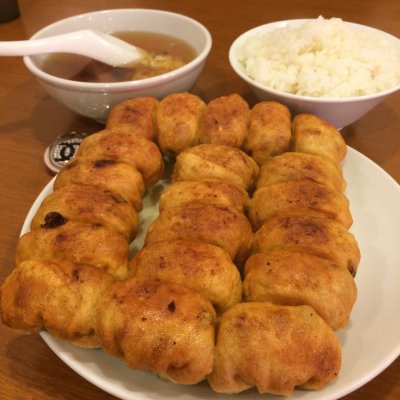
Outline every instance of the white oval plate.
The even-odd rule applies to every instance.
[[[344,162],[344,172],[348,185],[346,194],[350,201],[354,224],[351,230],[355,235],[359,243],[362,256],[356,279],[358,290],[358,298],[352,313],[349,326],[338,333],[343,349],[343,360],[341,372],[337,380],[318,391],[306,391],[296,390],[291,400],[334,400],[346,395],[368,382],[381,372],[397,358],[400,353],[400,292],[398,287],[400,280],[400,246],[398,240],[400,236],[400,187],[383,169],[354,149],[348,148],[348,154]],[[42,331],[41,336],[52,350],[70,367],[87,380],[107,392],[123,400],[164,400],[177,397],[181,400],[220,399],[227,396],[216,394],[204,383],[193,386],[176,385],[159,379],[153,374],[143,373],[129,369],[123,362],[106,354],[101,350],[92,350],[82,349],[57,339]],[[138,237],[134,243],[135,248],[141,248],[148,224],[158,215],[158,197],[167,182],[162,180],[144,199],[144,209],[141,214],[141,227]],[[30,222],[40,203],[52,190],[53,180],[42,191],[32,206],[26,218],[22,232],[28,232]],[[251,390],[235,396],[235,400],[274,399],[277,397],[266,395],[258,395],[255,390]]]

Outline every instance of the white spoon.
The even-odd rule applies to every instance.
[[[24,56],[60,52],[77,54],[86,56],[112,66],[125,67],[129,67],[147,56],[147,52],[113,36],[104,33],[99,31],[89,30],[82,30],[44,38],[18,41],[0,42],[0,56]]]

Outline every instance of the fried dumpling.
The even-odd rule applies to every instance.
[[[80,347],[100,347],[100,343],[97,335],[96,316],[99,298],[113,283],[113,277],[101,269],[91,265],[52,260],[27,260],[17,265],[6,279],[1,288],[1,314],[3,323],[13,329],[29,332],[35,332],[41,329],[45,329],[55,337],[68,341]]]
[[[248,191],[252,189],[255,185],[259,171],[259,167],[253,159],[241,150],[233,147],[223,145],[211,144],[202,144],[188,149],[179,154],[176,159],[172,177],[172,182],[183,181],[199,181],[207,179],[217,179],[237,185]]]
[[[142,199],[144,192],[144,184],[142,176],[137,169],[133,168],[131,165],[113,160],[93,160],[76,157],[63,167],[56,177],[54,184],[54,190],[57,190],[65,186],[73,184],[81,184],[92,185],[102,187],[107,189],[122,197],[132,205],[137,211],[141,211],[142,207]]]
[[[190,93],[173,93],[161,100],[157,112],[157,139],[161,150],[165,155],[174,156],[186,149],[198,143],[198,128],[200,119],[206,105],[202,99]]]
[[[162,240],[185,239],[209,243],[221,247],[228,252],[231,258],[239,262],[243,261],[247,255],[251,244],[252,236],[252,232],[251,227],[245,215],[228,208],[209,204],[191,203],[185,205],[166,209],[162,211],[149,227],[145,240],[146,245]]]
[[[111,130],[115,129],[119,131],[127,131],[127,132],[143,136],[150,140],[154,139],[155,133],[155,115],[159,103],[156,98],[148,96],[143,96],[124,100],[113,107],[110,112],[106,124],[106,128]]]
[[[250,110],[247,102],[239,94],[230,94],[232,95],[218,97],[210,101],[207,105],[200,120],[198,136],[199,143],[207,143],[218,144],[241,148],[247,135],[247,128]]]
[[[252,302],[250,303],[239,303],[223,314],[219,321],[217,329],[216,346],[213,371],[208,378],[208,382],[214,391],[222,393],[238,393],[255,386],[260,393],[271,393],[277,395],[291,395],[296,387],[311,389],[319,389],[337,377],[341,366],[341,349],[340,344],[333,331],[310,306],[283,306],[266,303]]]
[[[57,218],[53,218],[50,224],[46,224],[21,236],[17,244],[16,255],[16,265],[26,260],[33,259],[38,260],[43,259],[62,260],[93,265],[104,270],[117,279],[123,279],[128,275],[129,257],[129,247],[128,243],[124,237],[118,233],[114,231],[97,224],[88,223],[77,221],[67,221],[60,214]]]
[[[252,253],[266,253],[272,250],[288,250],[302,252],[330,260],[340,266],[348,269],[353,276],[355,276],[360,259],[360,251],[355,236],[339,223],[328,218],[303,215],[283,216],[274,217],[266,221],[254,234],[253,246]]]
[[[209,300],[218,311],[222,311],[241,301],[242,287],[241,277],[237,268],[233,263],[228,253],[221,248],[207,243],[179,239],[155,242],[146,246],[133,256],[130,265],[132,275],[138,277],[151,277],[178,283],[197,291]]]
[[[260,171],[257,183],[257,189],[266,186],[276,183],[303,180],[307,180],[321,184],[339,192],[343,192],[346,187],[346,183],[343,177],[343,172],[341,167],[333,163],[325,157],[319,155],[296,152],[287,152],[272,158],[267,161],[260,167]]]
[[[265,101],[256,104],[251,110],[249,119],[248,132],[243,148],[260,166],[270,158],[283,153],[289,150],[291,141],[291,115],[289,110],[285,105],[272,101]]]
[[[74,185],[67,186],[49,194],[42,202],[33,218],[31,222],[31,230],[37,229],[42,225],[52,225],[54,217],[58,222],[59,216],[68,220],[73,220],[101,225],[120,234],[129,242],[135,237],[138,229],[138,214],[125,200],[106,189],[88,185]]]
[[[257,229],[268,219],[277,215],[285,215],[298,213],[326,217],[338,222],[348,229],[352,224],[353,220],[350,212],[348,199],[343,194],[318,183],[305,180],[299,181],[283,182],[269,185],[256,190],[248,205],[248,215],[253,227]]]
[[[314,115],[305,113],[303,114],[298,114],[293,120],[293,151],[320,155],[325,157],[333,162],[337,165],[343,160],[347,152],[346,144],[340,132],[332,125],[326,121]]]
[[[159,205],[160,211],[169,208],[179,206],[193,202],[218,205],[232,208],[239,212],[244,212],[245,206],[249,200],[249,196],[243,188],[224,181],[214,179],[214,180],[209,179],[201,181],[178,181],[167,187],[160,197]]]
[[[245,301],[268,302],[284,305],[310,305],[334,331],[343,328],[347,325],[351,311],[357,296],[357,289],[353,278],[347,269],[338,266],[331,261],[303,253],[277,250],[265,254],[257,253],[247,259],[244,269],[245,278],[243,285]]]
[[[108,159],[115,160],[129,164],[138,170],[142,175],[146,188],[157,182],[163,174],[164,170],[164,162],[160,150],[156,144],[144,136],[115,128],[113,130],[108,129],[95,133],[86,137],[81,143],[77,152],[77,157],[96,159]]]
[[[116,283],[104,294],[99,303],[97,318],[98,333],[104,350],[108,353],[124,360],[129,368],[157,373],[162,378],[181,384],[195,384],[205,379],[212,369],[213,363],[215,311],[210,302],[198,293],[177,283],[148,278],[132,278],[126,281]]]

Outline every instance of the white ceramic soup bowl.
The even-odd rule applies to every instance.
[[[295,94],[271,88],[254,80],[246,73],[244,65],[237,57],[238,49],[245,45],[248,38],[256,37],[260,36],[277,28],[283,28],[288,26],[299,27],[308,20],[303,19],[299,20],[291,20],[275,22],[256,27],[240,35],[232,44],[229,51],[229,59],[231,66],[238,76],[245,81],[260,100],[269,100],[281,102],[289,107],[294,116],[299,113],[312,113],[328,121],[339,129],[347,126],[358,120],[388,96],[400,89],[400,82],[389,88],[379,92],[364,95],[347,97],[317,97]],[[383,35],[386,39],[390,41],[400,53],[400,40],[389,34],[370,27],[348,22],[344,22],[347,27],[356,30],[365,30]]]
[[[76,113],[102,122],[106,120],[110,109],[116,104],[128,98],[143,96],[151,96],[162,98],[171,93],[190,91],[201,73],[212,45],[212,38],[206,27],[188,16],[160,10],[144,9],[112,9],[82,14],[64,19],[51,24],[34,34],[31,39],[41,38],[83,29],[93,29],[108,33],[133,30],[163,34],[175,37],[184,41],[193,47],[197,55],[191,62],[173,71],[157,76],[134,81],[107,83],[98,83],[80,82],[56,77],[45,72],[41,68],[46,55],[24,57],[25,65],[40,82],[48,94]]]

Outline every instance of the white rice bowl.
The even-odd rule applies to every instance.
[[[395,42],[396,38],[377,30],[354,29],[355,24],[344,23],[340,18],[325,19],[320,17],[312,20],[307,20],[299,26],[290,24],[250,36],[238,47],[235,55],[244,73],[251,79],[271,89],[297,95],[324,98],[342,98],[367,95],[384,91],[400,84],[400,46]]]

